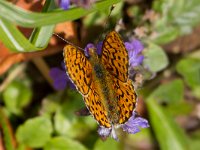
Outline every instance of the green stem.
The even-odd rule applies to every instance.
[[[11,132],[9,128],[8,124],[6,120],[6,118],[3,112],[2,108],[0,108],[0,129],[2,130],[3,136],[3,140],[5,147],[6,150],[14,150],[14,145],[12,143],[12,137]]]

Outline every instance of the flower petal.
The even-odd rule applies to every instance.
[[[129,61],[131,67],[135,67],[141,64],[142,64],[144,57],[145,56],[140,55],[142,56],[132,57],[130,58]]]
[[[133,50],[137,52],[138,53],[140,53],[144,48],[143,44],[141,43],[142,42],[136,39],[134,39],[131,43],[132,47],[133,45]]]
[[[106,140],[109,135],[111,134],[111,130],[113,129],[110,128],[106,128],[101,126],[97,129],[99,130],[97,131],[102,140]]]
[[[137,61],[139,65],[140,64],[143,62],[144,58],[144,57],[145,56],[141,55],[137,57]]]
[[[149,124],[147,120],[141,117],[136,116],[136,112],[134,110],[131,118],[129,118],[129,119],[126,123],[122,125],[122,129],[127,132],[133,134],[134,134],[140,131],[140,128],[145,128],[149,127]]]
[[[56,90],[62,90],[66,87],[68,79],[66,74],[65,71],[60,69],[56,67],[52,68],[51,67],[49,74],[53,81],[53,85]]]
[[[130,69],[131,68],[133,68],[139,65],[143,62],[144,57],[141,53],[141,52],[144,48],[143,44],[138,40],[136,39],[132,40],[134,41],[129,42],[125,42],[125,46],[128,52],[129,58]]]
[[[50,76],[53,80],[57,78],[58,74],[62,74],[63,72],[64,71],[56,67],[52,67],[54,68],[51,68],[49,74]]]
[[[127,42],[124,43],[127,50],[129,51],[133,50],[133,47],[131,43]]]
[[[88,43],[84,49],[85,50],[84,53],[85,51],[85,56],[87,57],[91,56],[89,54],[89,50],[90,48],[95,49],[96,49],[95,45],[92,43]]]
[[[64,69],[59,69],[61,68],[55,67],[53,68],[51,68],[49,74],[53,81],[53,85],[56,90],[61,90],[65,89],[66,86],[69,85],[71,89],[75,89],[75,86],[71,81],[66,73]],[[62,68],[64,67],[63,64],[65,63],[60,64],[62,65]]]
[[[102,51],[103,42],[101,41],[99,42],[98,42],[96,46],[97,50],[97,54],[100,55],[101,55]]]
[[[61,65],[62,70],[66,70],[65,66],[66,68],[65,63],[64,61],[63,61],[62,60]]]
[[[62,9],[66,10],[69,9],[70,4],[70,0],[59,0],[59,5]]]
[[[67,84],[67,82],[62,80],[63,79],[58,79],[54,80],[54,81],[53,85],[56,90],[61,90],[65,89],[65,88]]]

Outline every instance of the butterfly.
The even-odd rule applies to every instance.
[[[135,92],[132,80],[129,79],[128,69],[129,65],[129,58],[128,53],[122,40],[119,35],[116,31],[112,31],[107,34],[103,42],[102,48],[101,55],[98,55],[95,48],[89,48],[89,57],[85,56],[84,52],[75,46],[70,44],[64,47],[64,59],[67,73],[71,80],[75,85],[78,90],[82,96],[84,101],[87,108],[91,114],[101,127],[112,131],[113,136],[114,138],[115,134],[114,130],[119,126],[127,122],[131,116],[133,111],[136,107],[136,102],[137,96]]]

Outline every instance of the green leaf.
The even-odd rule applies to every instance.
[[[150,128],[145,128],[147,129],[142,129],[139,133],[135,134],[128,134],[125,141],[126,145],[130,145],[128,146],[133,149],[133,148],[138,147],[135,149],[143,149],[143,147],[142,143],[145,143],[145,145],[151,145],[153,144],[153,140],[154,140],[152,135],[151,130]]]
[[[189,148],[189,140],[188,138],[181,128],[177,125],[170,115],[169,112],[157,104],[157,103],[155,99],[156,98],[150,97],[147,100],[147,106],[149,114],[150,120],[150,122],[155,133],[157,139],[162,150],[173,150],[171,149],[178,150],[188,150]]]
[[[120,0],[105,0],[97,2],[91,9],[85,9],[80,7],[72,8],[66,11],[61,10],[57,10],[46,13],[38,13],[27,11],[9,3],[3,0],[0,0],[0,17],[1,17],[11,22],[13,22],[17,24],[18,25],[26,27],[38,27],[42,26],[55,24],[61,22],[67,21],[71,21],[77,19],[90,13],[96,11],[101,11],[105,9],[103,8],[107,8],[109,7],[113,4],[120,2]]]
[[[165,102],[169,104],[173,104],[171,105],[177,104],[181,102],[182,102],[183,98],[184,86],[182,80],[181,80],[178,79],[174,80],[166,84],[161,85],[153,92],[151,96],[152,96],[159,102]]]
[[[30,43],[28,39],[26,39],[26,37],[12,24],[5,20],[6,19],[1,18],[0,21],[0,38],[3,43],[10,49],[16,51],[22,52],[26,51],[28,52],[38,50],[40,50],[41,49],[34,46],[34,45]]]
[[[32,119],[27,120],[22,126],[21,124],[17,130],[16,135],[16,137],[18,142],[22,144],[26,145],[33,148],[40,148],[45,145],[48,140],[50,139],[53,129],[50,119],[47,117],[42,116],[40,117],[36,117]]]
[[[96,121],[90,116],[86,117],[77,116],[75,113],[77,111],[81,108],[85,107],[82,97],[79,93],[73,90],[66,90],[65,92],[60,95],[56,96],[56,94],[47,98],[45,103],[44,110],[48,112],[53,112],[49,109],[53,108],[54,115],[53,119],[54,119],[55,132],[59,135],[76,138],[84,138],[91,129],[95,129],[97,125]],[[57,101],[57,104],[53,103],[53,101]]]
[[[60,135],[64,135],[70,137],[77,137],[81,138],[85,136],[90,130],[95,128],[97,124],[96,125],[96,121],[90,116],[86,117],[77,116],[74,112],[75,112],[79,109],[85,107],[85,105],[83,102],[81,95],[75,92],[67,91],[66,96],[65,102],[61,104],[61,108],[60,109],[56,111],[54,118],[55,126],[55,131]],[[63,99],[65,97],[62,97],[62,101]]]
[[[0,38],[2,41],[6,46],[8,48],[11,50],[15,51],[26,52],[34,51],[44,49],[47,45],[52,35],[53,31],[55,25],[51,25],[45,26],[39,28],[35,28],[33,31],[31,36],[29,40],[16,28],[14,24],[2,18],[0,21]],[[49,11],[51,4],[55,1],[46,1],[44,6],[43,11]]]
[[[66,137],[55,137],[53,138],[47,142],[45,146],[44,145],[44,150],[87,150],[87,148],[85,148],[82,144],[77,141],[70,139]]]
[[[76,116],[74,112],[79,108],[77,108],[73,111],[69,111],[71,110],[65,111],[57,111],[54,118],[55,126],[55,130],[57,133],[57,134],[75,138],[76,137],[80,138],[84,138],[88,133],[90,130],[96,128],[96,124],[97,125],[94,119],[90,116],[86,117]],[[65,108],[67,107],[62,107]]]
[[[193,92],[195,95],[196,96],[200,98],[200,93],[199,95],[200,91],[200,59],[194,58],[186,58],[181,60],[177,63],[176,68],[177,72],[183,76],[185,81],[186,82],[188,86],[192,88]]]
[[[105,141],[100,140],[102,139],[98,139],[94,146],[94,150],[104,150],[108,149],[113,150],[120,150],[120,144],[113,139],[111,138],[109,138]]]
[[[59,103],[62,98],[63,98],[60,92],[55,92],[57,93],[50,94],[42,100],[42,106],[41,111],[43,114],[52,115],[59,109],[60,109],[61,105],[60,107],[61,104]]]
[[[161,1],[154,1],[153,4],[153,8],[160,13],[160,18],[154,22],[153,23],[153,31],[155,31],[157,36],[153,39],[156,43],[161,44],[165,44],[173,40],[180,35],[191,33],[193,27],[199,24],[200,23],[200,19],[199,15],[200,11],[200,5],[199,0],[189,0],[191,1],[185,0],[163,0]]]
[[[18,145],[16,150],[27,150],[27,147],[25,145],[21,144]]]
[[[178,14],[174,14],[174,22],[180,25],[180,26],[184,28],[185,26],[192,27],[198,24],[199,22],[200,24],[200,17],[199,19],[200,9],[200,5],[199,0],[193,0],[187,1],[189,0],[184,0],[183,5],[182,3],[182,7],[179,12],[176,13]],[[176,6],[175,9],[177,9]]]
[[[165,44],[176,39],[177,35],[178,37],[180,33],[178,28],[173,26],[168,26],[167,28],[165,23],[164,25],[157,27],[156,30],[157,36],[151,40],[157,44]],[[161,20],[157,21],[157,24],[159,24],[159,21]]]
[[[195,150],[199,150],[200,144],[199,140],[200,142],[200,129],[198,129],[196,130],[191,133],[190,134],[191,139],[190,144],[192,148],[190,149]]]
[[[15,114],[19,115],[23,112],[22,111],[21,109],[28,105],[30,103],[32,96],[32,92],[28,86],[23,82],[19,81],[13,81],[12,83],[8,85],[8,86],[3,92],[3,98],[7,109],[11,112]]]
[[[149,43],[148,48],[144,51],[144,55],[145,57],[144,62],[143,62],[145,66],[146,66],[153,72],[157,72],[162,70],[163,69],[167,67],[168,63],[168,59],[165,53],[162,48],[157,45],[153,44],[154,43]]]
[[[52,35],[55,24],[61,22],[78,19],[79,18],[92,12],[97,11],[102,11],[102,9],[106,9],[114,3],[116,3],[120,1],[121,0],[110,0],[112,1],[107,0],[99,2],[93,7],[90,9],[85,9],[77,7],[66,11],[58,10],[49,12],[52,8],[54,1],[46,1],[44,8],[43,13],[36,13],[28,11],[26,11],[12,4],[5,1],[0,0],[0,8],[1,6],[0,13],[0,38],[3,43],[10,49],[14,51],[26,52],[30,52],[44,49],[47,45]],[[30,41],[17,29],[13,23],[13,22],[19,25],[26,27],[40,27],[40,28],[35,28],[30,38]]]
[[[47,46],[50,39],[53,33],[55,25],[46,25],[48,26],[44,26],[35,28],[34,29],[29,39],[29,41],[33,44],[38,48],[45,48]],[[55,9],[56,7],[55,1],[48,0],[46,1],[45,2],[44,6],[42,10],[43,13],[48,12],[49,12]]]
[[[194,108],[194,106],[189,103],[185,101],[183,101],[179,103],[173,103],[172,105],[168,105],[167,108],[167,109],[173,116],[182,115],[189,115],[192,111]]]
[[[192,89],[194,90],[192,91],[195,97],[196,96],[200,101],[200,86],[198,86]]]
[[[195,87],[200,85],[200,59],[186,58],[181,60],[180,60],[176,66],[177,72],[183,76],[186,82],[191,88],[195,88]]]
[[[200,141],[199,143],[200,139],[199,137],[199,139],[193,140],[192,140],[190,144],[191,146],[191,150],[199,150],[200,146]]]

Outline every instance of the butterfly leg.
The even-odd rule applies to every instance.
[[[83,108],[82,108],[75,112],[76,115],[81,116],[89,116],[90,114],[89,110],[85,107]]]

